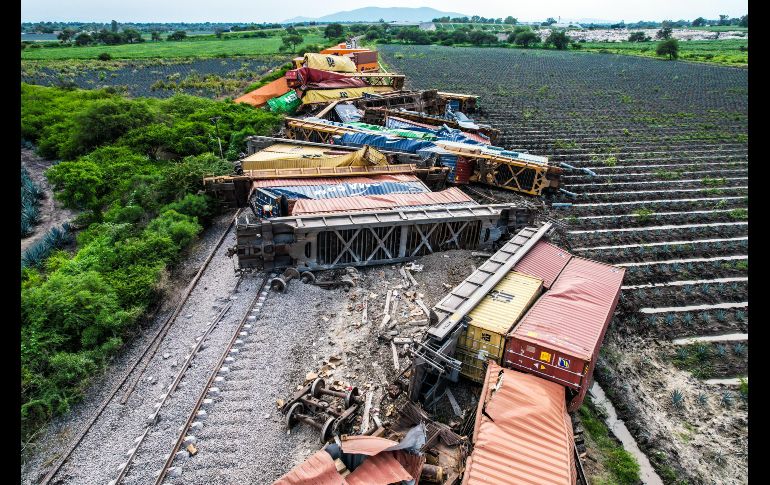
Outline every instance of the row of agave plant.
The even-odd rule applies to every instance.
[[[37,223],[39,219],[39,206],[40,200],[44,195],[43,190],[33,181],[25,167],[22,167],[21,172],[21,237],[25,237],[31,234],[33,228]]]
[[[72,242],[73,236],[70,224],[65,222],[59,227],[53,227],[41,238],[28,248],[23,254],[21,260],[21,267],[39,267],[45,260],[55,249],[59,249]]]

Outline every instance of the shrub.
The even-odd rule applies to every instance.
[[[105,52],[101,53],[97,56],[97,58],[98,60],[103,61],[108,61],[112,59],[112,57],[109,53]]]
[[[669,39],[661,42],[657,45],[656,50],[656,54],[660,56],[668,56],[670,61],[679,57],[679,42],[675,39]]]

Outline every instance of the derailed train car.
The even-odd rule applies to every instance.
[[[461,375],[477,382],[487,366],[492,362],[560,384],[570,413],[580,407],[592,382],[594,367],[606,332],[618,302],[625,269],[577,257],[543,240],[550,228],[547,224],[538,229],[526,228],[504,246],[485,263],[455,288],[433,308],[433,324],[423,341],[417,345],[410,381],[409,398],[430,404],[441,397],[448,382],[456,382]],[[501,285],[508,277],[528,273],[535,281],[529,284]],[[475,335],[475,341],[470,347],[466,335]],[[523,302],[529,307],[520,318]],[[483,310],[494,305],[494,311]]]

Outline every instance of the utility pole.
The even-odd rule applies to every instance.
[[[214,122],[216,127],[216,131],[219,148],[220,153],[220,157],[223,161],[224,160],[222,148],[221,141],[218,128],[218,120],[222,117],[220,116],[216,116],[218,117],[214,117],[210,118],[210,121]]]

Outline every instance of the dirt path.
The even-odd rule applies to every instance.
[[[31,149],[21,148],[21,166],[27,168],[32,179],[44,192],[45,196],[40,200],[39,213],[39,221],[37,225],[33,227],[31,235],[21,239],[21,251],[22,253],[30,246],[47,233],[49,229],[55,226],[59,226],[63,223],[72,220],[76,214],[71,210],[64,208],[60,202],[54,200],[52,189],[44,174],[45,170],[53,165],[53,161],[42,158],[36,154]]]

